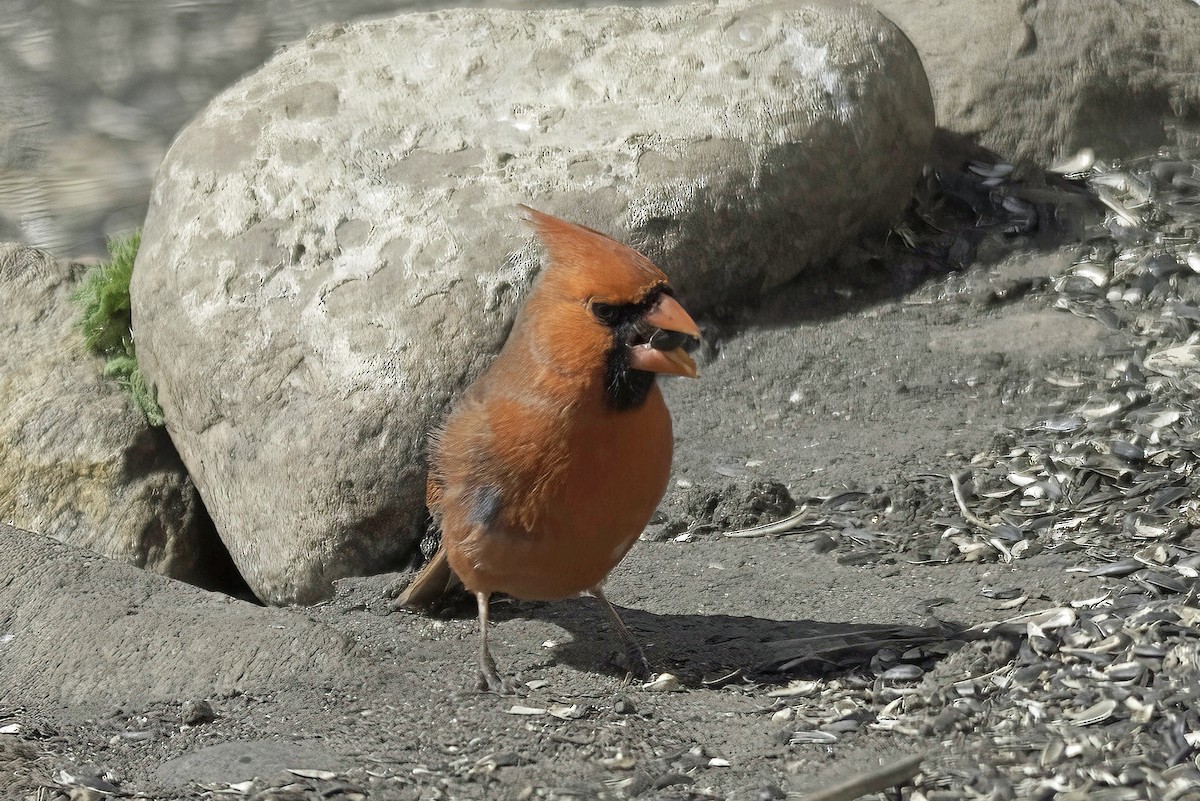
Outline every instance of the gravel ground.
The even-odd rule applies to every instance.
[[[708,319],[702,380],[667,385],[677,433],[676,480],[650,530],[611,579],[609,593],[656,667],[674,677],[651,687],[629,682],[615,662],[620,649],[595,602],[496,603],[492,637],[497,660],[524,684],[515,699],[472,692],[476,625],[469,615],[427,618],[394,610],[399,574],[347,580],[329,604],[277,613],[346,636],[357,645],[339,669],[263,691],[146,700],[113,691],[71,708],[0,694],[0,796],[43,799],[111,797],[301,799],[661,799],[894,798],[1178,799],[1200,797],[1196,583],[1200,556],[1195,393],[1200,387],[1200,175],[1192,150],[1122,164],[1095,164],[1058,178],[1024,174],[987,161],[930,174],[909,217],[889,238],[865,245],[771,297],[761,309]]]

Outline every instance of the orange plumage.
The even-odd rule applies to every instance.
[[[666,489],[672,456],[671,418],[654,379],[656,372],[696,376],[695,365],[679,345],[700,335],[697,326],[671,296],[667,277],[641,254],[597,232],[526,208],[549,257],[499,356],[468,389],[440,431],[431,436],[428,502],[442,529],[442,547],[400,600],[407,605],[424,605],[452,584],[451,571],[478,600],[481,629],[481,687],[498,691],[505,688],[486,647],[488,599],[494,591],[529,600],[555,600],[589,592],[604,600],[600,586],[640,535]],[[634,660],[645,670],[645,659],[605,600]]]

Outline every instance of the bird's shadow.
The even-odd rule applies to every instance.
[[[905,662],[926,668],[963,645],[965,626],[944,622],[929,626],[786,620],[719,614],[664,614],[619,607],[619,613],[636,640],[642,645],[653,670],[672,673],[687,687],[714,687],[747,680],[761,684],[779,684],[797,678],[843,674]],[[572,639],[555,649],[556,660],[584,672],[598,672],[620,677],[626,674],[621,641],[602,605],[592,598],[580,598],[550,603],[518,602],[494,605],[494,620],[521,618],[550,622],[570,632]]]

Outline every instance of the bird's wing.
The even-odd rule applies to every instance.
[[[443,527],[453,526],[465,536],[467,531],[497,525],[510,530],[530,530],[565,463],[565,437],[561,429],[560,404],[539,400],[525,389],[518,395],[491,392],[494,375],[487,374],[471,388],[446,425],[433,435],[426,501],[432,518]],[[464,596],[464,587],[450,565],[444,546],[440,546],[397,600],[400,606],[430,611]]]

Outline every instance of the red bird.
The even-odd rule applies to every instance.
[[[477,600],[480,631],[480,689],[506,693],[513,687],[499,675],[487,643],[489,597],[496,591],[525,600],[558,600],[590,592],[606,606],[637,671],[650,675],[644,655],[601,590],[603,581],[636,541],[660,501],[668,481],[673,449],[671,418],[655,379],[657,373],[697,377],[696,364],[681,346],[701,336],[697,325],[673,297],[667,276],[640,253],[600,233],[522,206],[549,256],[498,357],[467,390],[440,430],[431,435],[427,503],[443,534],[440,548],[399,600],[403,606],[427,606],[454,588],[456,577]]]

